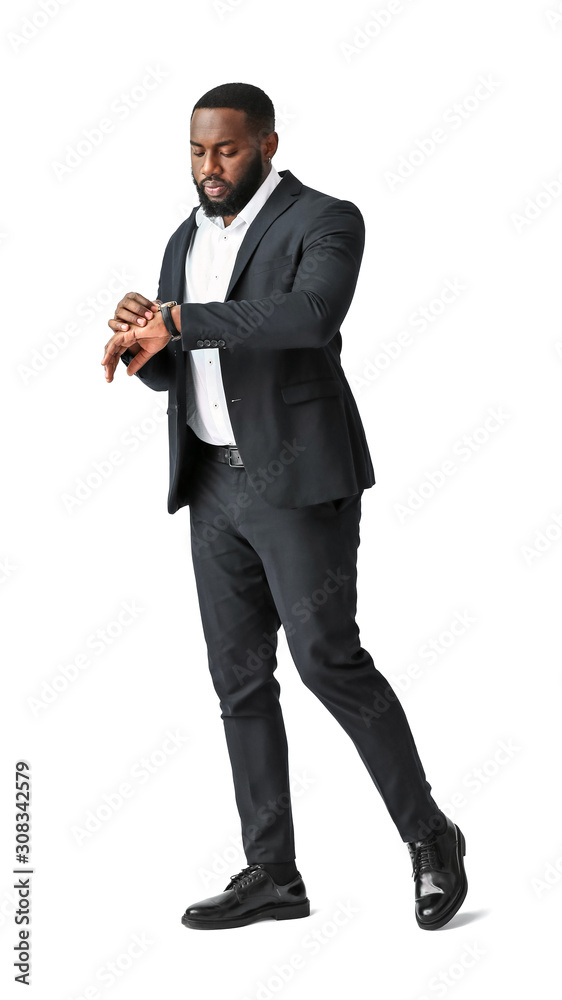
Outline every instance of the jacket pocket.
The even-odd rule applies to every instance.
[[[262,272],[280,267],[287,266],[293,262],[293,254],[282,256],[263,261],[254,265],[250,265],[252,275],[258,274]]]
[[[338,379],[326,378],[315,380],[292,384],[281,388],[282,396],[285,402],[290,404],[302,402],[313,399],[326,396],[342,395],[342,384]]]

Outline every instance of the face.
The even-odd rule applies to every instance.
[[[201,206],[207,216],[222,216],[226,222],[230,222],[253,196],[269,172],[268,158],[273,155],[277,147],[277,135],[274,131],[261,139],[248,131],[245,112],[227,108],[210,109],[200,108],[193,113],[190,133],[192,178],[197,189]]]

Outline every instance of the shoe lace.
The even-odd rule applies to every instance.
[[[246,884],[253,879],[257,873],[264,871],[254,863],[244,868],[239,872],[230,876],[230,881],[227,888],[232,888],[237,884],[241,885]]]
[[[416,879],[423,872],[440,868],[442,861],[438,847],[435,839],[429,839],[408,845],[413,867],[412,878]]]

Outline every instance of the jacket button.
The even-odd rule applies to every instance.
[[[225,346],[225,342],[224,340],[220,340],[217,342],[219,347],[223,347]]]
[[[216,348],[217,346],[217,341],[215,340],[211,340],[210,345],[211,347]]]
[[[206,340],[203,342],[205,347],[209,347],[211,344],[210,340]]]
[[[204,345],[202,340],[198,340],[197,342],[197,346],[199,347],[203,347]]]

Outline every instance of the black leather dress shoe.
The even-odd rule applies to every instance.
[[[230,881],[223,892],[188,906],[182,918],[182,922],[185,926],[193,928],[227,928],[245,925],[269,917],[277,919],[288,919],[308,916],[310,912],[310,902],[306,894],[306,889],[300,873],[286,885],[278,885],[261,864],[254,863],[242,869],[238,874],[231,876]]]
[[[467,893],[467,880],[463,859],[466,852],[465,838],[459,828],[447,817],[447,828],[442,835],[433,834],[424,840],[408,843],[408,848],[412,862],[415,882],[415,912],[418,925],[424,929],[437,929],[449,922],[462,905]]]

